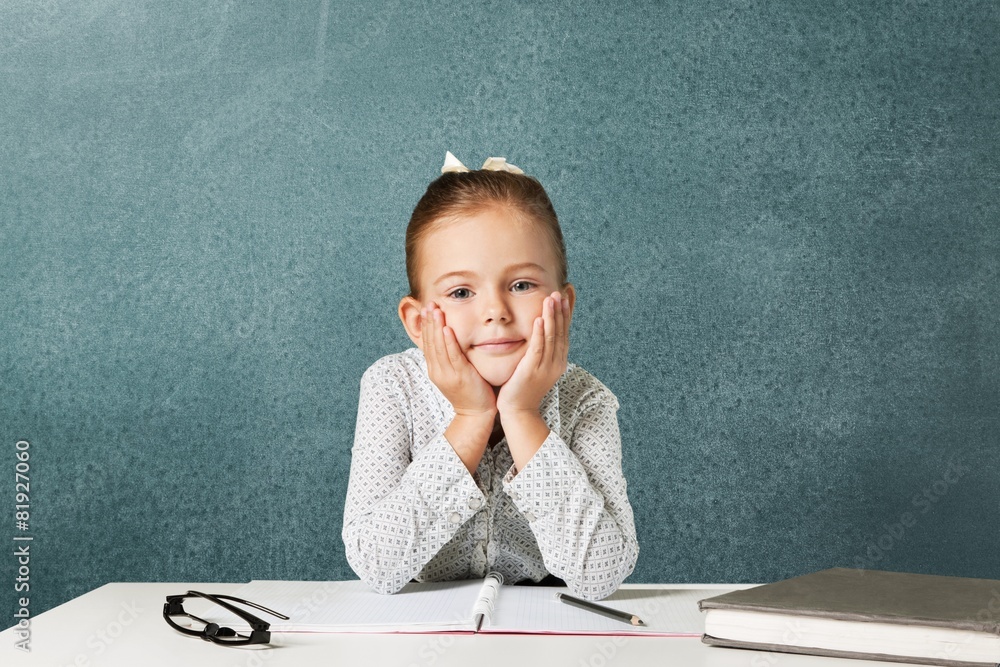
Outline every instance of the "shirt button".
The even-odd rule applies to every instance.
[[[528,511],[524,513],[524,515],[525,519],[529,522],[534,522],[536,519],[535,515],[532,512]]]
[[[457,512],[454,512],[450,515],[449,520],[452,524],[456,524],[460,523],[462,519],[461,515]]]
[[[469,509],[474,510],[478,510],[482,505],[482,500],[477,497],[473,497],[469,499],[468,504]]]

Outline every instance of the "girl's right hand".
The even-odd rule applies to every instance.
[[[445,313],[432,302],[421,311],[421,336],[430,379],[452,405],[457,415],[486,417],[496,414],[496,397],[492,387],[481,376],[462,351],[453,330],[445,325]]]

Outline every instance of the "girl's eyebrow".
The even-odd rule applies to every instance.
[[[526,262],[505,267],[504,273],[509,273],[521,271],[527,269],[533,269],[543,272],[546,270],[541,265],[531,262]],[[452,271],[441,276],[433,283],[435,286],[453,277],[475,277],[479,275],[472,271]]]
[[[537,263],[529,262],[508,266],[505,271],[509,273],[521,271],[527,269],[532,269],[544,272],[546,269]]]
[[[446,281],[451,278],[456,277],[471,277],[477,275],[473,272],[467,271],[452,271],[441,276],[436,280],[434,281],[433,285],[437,286],[441,283]]]

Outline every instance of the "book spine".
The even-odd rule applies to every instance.
[[[702,638],[702,642],[711,646],[746,649],[798,654],[892,662],[901,662],[912,664],[933,665],[939,667],[1000,667],[995,662],[975,662],[948,660],[936,658],[929,658],[878,653],[863,653],[859,652],[796,646],[758,642],[752,642],[724,639],[705,634]]]

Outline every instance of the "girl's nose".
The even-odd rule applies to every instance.
[[[499,322],[509,322],[511,315],[507,302],[503,295],[492,295],[486,298],[483,316],[484,323]]]

